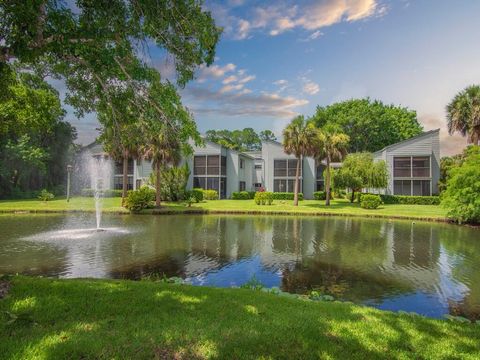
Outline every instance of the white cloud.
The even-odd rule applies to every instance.
[[[250,24],[247,20],[241,19],[238,20],[238,25],[237,30],[236,39],[240,40],[245,39],[248,37],[249,37],[250,28]]]
[[[212,78],[219,78],[223,76],[227,73],[234,71],[236,67],[236,65],[232,63],[229,63],[224,66],[214,65],[207,67],[203,65],[200,68],[200,74],[197,80],[199,82],[204,82],[209,79]]]
[[[223,84],[227,84],[237,81],[237,76],[233,75],[231,75],[227,77],[222,81]]]
[[[223,86],[220,90],[220,93],[224,93],[231,92],[237,90],[237,91],[243,89],[244,85],[242,84],[238,84],[234,85],[227,85]]]
[[[251,81],[255,79],[257,77],[254,75],[249,75],[237,81],[241,84],[244,84]]]
[[[304,93],[311,95],[313,95],[319,92],[320,90],[320,89],[319,85],[314,82],[310,80],[306,80],[304,84],[302,89]]]
[[[278,92],[282,92],[283,91],[287,88],[288,84],[288,81],[284,79],[281,79],[274,82],[272,83],[277,86],[278,86]]]

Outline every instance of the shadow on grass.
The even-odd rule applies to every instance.
[[[366,308],[337,303],[314,303],[241,289],[215,289],[147,282],[76,280],[62,281],[20,277],[14,279],[10,296],[0,301],[0,311],[27,314],[34,320],[30,323],[0,323],[0,353],[7,358],[45,358],[50,359],[73,358],[133,358],[137,359],[246,358],[282,358],[303,359],[325,357],[346,359],[405,358],[444,358],[460,357],[466,354],[479,355],[480,327],[429,320],[419,317],[402,316]]]

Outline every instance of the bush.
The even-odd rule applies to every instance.
[[[273,195],[273,199],[276,200],[293,200],[294,198],[294,193],[292,192],[274,192]],[[298,193],[298,200],[300,201],[304,199],[303,197],[303,193]]]
[[[467,156],[461,166],[450,169],[446,189],[442,194],[442,205],[449,210],[447,215],[459,223],[480,223],[480,157],[480,146],[469,146]]]
[[[255,193],[254,191],[252,196],[252,192],[242,191],[240,192],[233,192],[232,195],[232,199],[235,200],[246,200],[253,199],[255,195]]]
[[[122,195],[122,190],[106,189],[104,190],[103,191],[103,197],[121,197]],[[95,190],[93,189],[87,188],[81,190],[81,196],[88,197],[94,197],[94,194]]]
[[[54,194],[53,194],[49,192],[45,189],[44,189],[39,193],[38,198],[39,199],[43,201],[49,201],[55,198]]]
[[[160,196],[162,201],[180,201],[188,198],[187,190],[186,189],[188,180],[190,173],[188,166],[185,163],[185,166],[175,167],[177,166],[169,167],[162,167],[160,174]],[[149,185],[155,188],[156,182],[156,176],[155,172],[151,172],[149,179]]]
[[[203,190],[203,198],[206,200],[217,200],[219,199],[218,192],[215,190]]]
[[[317,200],[326,200],[326,192],[324,191],[317,191],[315,192],[314,193],[314,199]]]
[[[195,188],[191,190],[188,195],[193,198],[196,203],[203,201],[204,196],[203,189],[199,188]]]
[[[146,186],[142,186],[139,190],[133,190],[129,191],[124,203],[124,207],[133,212],[138,212],[149,207],[153,207],[153,203],[155,200],[155,190],[152,189]]]
[[[381,199],[384,204],[398,204],[421,205],[440,205],[440,198],[437,196],[418,196],[384,195],[380,195]]]
[[[366,194],[362,194],[360,202],[360,206],[365,209],[377,209],[380,204],[382,203],[381,199],[379,195]]]
[[[256,192],[254,198],[255,203],[258,205],[270,205],[273,203],[274,197],[274,193],[270,192]]]

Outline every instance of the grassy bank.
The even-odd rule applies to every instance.
[[[56,280],[22,277],[15,277],[12,281],[9,295],[0,302],[0,353],[4,359],[115,358],[147,359],[236,358],[288,358],[295,359],[324,358],[355,359],[396,358],[400,359],[480,358],[480,326],[391,313],[345,303],[329,302],[307,302],[244,289],[219,289],[147,282],[95,280]]]
[[[325,206],[323,201],[307,200],[301,201],[298,207],[293,206],[291,201],[275,201],[271,206],[258,206],[251,200],[219,200],[215,201],[205,201],[188,207],[181,203],[164,203],[161,209],[144,210],[145,213],[188,212],[223,213],[260,213],[285,214],[332,215],[367,216],[373,216],[393,218],[404,218],[430,220],[446,220],[446,211],[439,206],[431,205],[403,205],[393,204],[383,205],[379,208],[374,210],[362,209],[357,203],[353,204],[346,200],[334,200],[330,207]],[[92,198],[76,197],[67,203],[65,199],[57,199],[47,202],[36,200],[10,200],[0,201],[0,212],[31,211],[43,212],[82,211],[95,211]],[[128,213],[127,209],[121,208],[121,198],[105,198],[103,208],[105,212]]]

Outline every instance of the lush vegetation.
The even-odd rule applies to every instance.
[[[239,151],[256,151],[261,150],[261,141],[270,140],[276,140],[276,137],[271,130],[264,130],[259,133],[255,132],[255,130],[251,128],[245,128],[242,130],[210,130],[206,131],[205,136],[206,140],[220,144],[224,147]]]
[[[191,196],[193,196],[186,189],[190,171],[186,163],[185,165],[179,167],[175,166],[167,166],[162,168],[160,172],[160,198],[164,201],[180,201],[185,200]],[[155,173],[151,173],[149,181],[149,184],[153,186],[157,183]]]
[[[254,199],[256,192],[254,191],[242,191],[238,192],[233,192],[232,195],[232,200],[247,200]]]
[[[471,223],[480,223],[480,146],[471,146],[468,150],[467,155],[461,165],[450,170],[447,182],[447,188],[442,194],[442,205],[448,209],[448,216],[460,223],[470,222]]]
[[[189,193],[190,197],[192,197],[195,201],[197,203],[202,202],[204,198],[203,189],[193,188]]]
[[[348,152],[375,152],[387,146],[412,137],[422,132],[422,126],[418,123],[416,112],[405,108],[392,105],[386,105],[377,100],[373,100],[368,99],[354,99],[332,104],[325,107],[317,107],[317,110],[312,119],[319,129],[327,124],[335,124],[340,126],[342,132],[349,136]]]
[[[314,192],[314,199],[317,200],[324,200],[326,199],[326,195],[325,191],[318,191]]]
[[[466,88],[457,94],[447,106],[447,125],[449,133],[459,132],[463,136],[467,136],[468,142],[474,145],[480,145],[480,85],[473,85]]]
[[[202,359],[211,358],[230,359],[273,358],[312,359],[323,358],[374,359],[387,357],[394,358],[418,358],[429,359],[466,358],[474,359],[479,357],[480,329],[478,325],[431,319],[408,314],[399,314],[351,304],[328,301],[306,301],[245,289],[218,289],[149,281],[103,280],[62,280],[16,277],[11,282],[10,294],[0,302],[0,353],[6,358],[32,359],[45,358],[133,358],[137,359],[168,358]]]
[[[122,195],[122,190],[106,189],[101,191],[103,197],[121,197]],[[81,190],[81,196],[88,197],[94,197],[95,193],[94,189],[87,188]]]
[[[380,206],[382,202],[380,197],[379,195],[367,194],[362,194],[360,198],[360,204],[362,208],[367,209],[376,209]]]
[[[295,194],[291,192],[272,192],[272,196],[274,200],[294,200],[294,198]],[[303,193],[299,193],[297,194],[299,202],[300,201],[303,201],[304,197],[303,198]]]
[[[203,199],[208,200],[217,200],[219,199],[219,195],[217,191],[209,189],[210,190],[203,190]]]
[[[275,193],[263,191],[265,192],[256,192],[254,197],[254,201],[256,205],[272,205],[274,198],[274,194]]]
[[[38,190],[45,188],[58,195],[64,195],[67,169],[67,164],[71,162],[74,151],[73,140],[77,137],[74,129],[69,123],[64,121],[65,113],[61,106],[58,92],[40,77],[29,73],[21,73],[13,70],[2,75],[6,77],[0,86],[0,198],[35,197]]]
[[[388,204],[401,204],[408,205],[406,204],[415,205],[440,205],[440,196],[413,196],[391,195],[383,195],[382,193],[381,198],[383,203]]]
[[[362,153],[356,153],[347,155],[343,162],[342,167],[335,173],[335,186],[338,188],[347,188],[351,189],[351,202],[354,202],[355,198],[355,192],[358,192],[365,188],[374,189],[379,189],[386,188],[388,184],[388,172],[386,164],[383,160],[378,161],[374,161],[373,154],[364,152]]]
[[[147,186],[143,186],[139,189],[129,191],[127,196],[124,202],[124,207],[132,212],[139,212],[144,209],[151,208],[155,200],[156,196],[155,190],[153,190]]]

